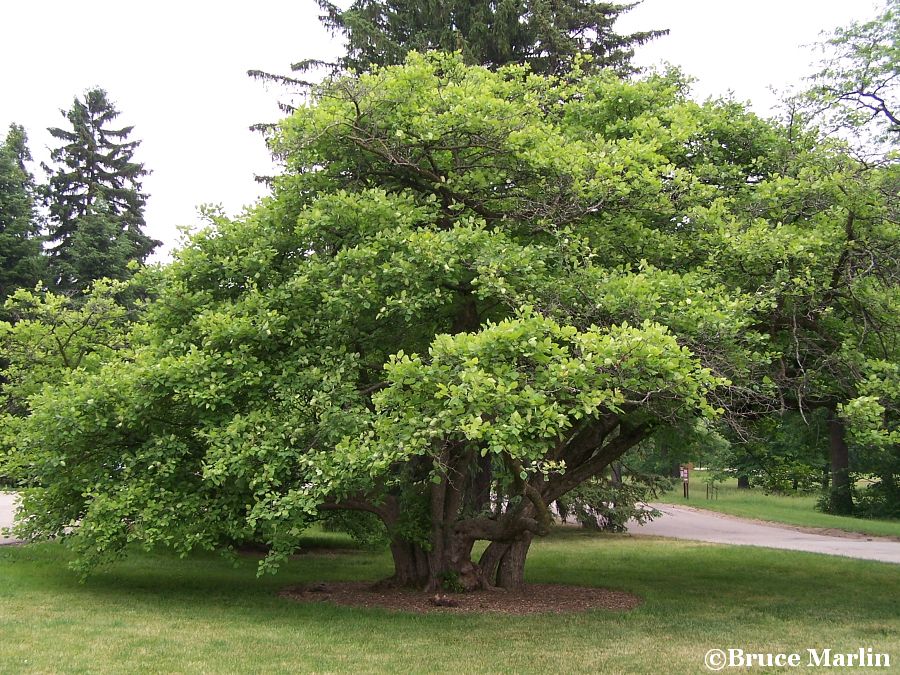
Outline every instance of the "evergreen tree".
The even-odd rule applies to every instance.
[[[131,261],[143,262],[159,243],[142,232],[145,223],[143,213],[146,197],[141,188],[141,179],[148,173],[141,163],[133,161],[133,155],[140,142],[128,139],[134,127],[110,128],[119,114],[103,89],[95,88],[86,93],[83,100],[76,98],[69,111],[61,111],[72,128],[49,128],[51,135],[63,143],[50,153],[57,168],[48,170],[50,177],[47,193],[50,217],[49,239],[53,244],[49,250],[54,285],[61,291],[83,291],[91,281],[104,277],[124,279],[132,275],[127,264]]]
[[[33,177],[26,168],[26,162],[31,160],[25,131],[20,125],[11,124],[5,140],[0,146],[0,304],[18,288],[34,286],[39,280],[43,266],[42,248],[39,233],[40,226],[35,207],[35,186]]]
[[[495,68],[512,63],[528,63],[535,72],[557,74],[568,71],[578,54],[591,54],[598,66],[612,68],[623,74],[634,72],[630,62],[635,47],[669,32],[663,29],[620,35],[613,28],[616,19],[640,3],[620,4],[589,0],[463,0],[412,2],[408,0],[356,0],[344,11],[328,0],[316,0],[323,11],[320,19],[327,28],[347,38],[347,53],[336,64],[339,69],[365,71],[374,65],[390,65],[402,63],[407,52],[432,50],[461,51],[466,62]],[[296,64],[299,71],[310,66],[311,62]]]

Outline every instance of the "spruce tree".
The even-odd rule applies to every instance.
[[[347,53],[334,65],[343,70],[367,71],[374,65],[401,64],[408,52],[429,50],[460,51],[468,63],[496,68],[511,63],[528,63],[536,73],[559,74],[569,70],[577,54],[591,54],[597,67],[609,67],[624,75],[634,71],[630,63],[635,47],[669,31],[653,30],[621,35],[613,29],[616,19],[640,3],[620,4],[590,0],[453,0],[447,2],[398,0],[355,0],[345,11],[327,0],[316,0],[323,11],[320,20],[330,30],[347,38]],[[300,71],[312,63],[305,62],[297,65]]]
[[[35,185],[33,177],[26,168],[26,164],[31,158],[27,145],[27,137],[23,127],[12,123],[5,139],[0,146],[0,309],[4,300],[18,288],[32,287],[39,281],[43,267],[41,240],[39,234],[40,225],[35,206]]]
[[[104,277],[124,279],[131,275],[128,263],[134,261],[143,262],[159,243],[143,233],[146,196],[142,191],[142,178],[148,173],[143,164],[133,161],[133,154],[141,142],[129,139],[134,127],[113,128],[112,123],[120,115],[104,90],[96,88],[87,92],[82,99],[76,98],[68,111],[61,111],[71,128],[49,128],[51,135],[63,143],[50,153],[56,168],[47,169],[50,174],[47,196],[50,217],[49,238],[49,262],[55,288],[65,292],[81,292],[94,280]]]

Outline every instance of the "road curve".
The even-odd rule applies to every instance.
[[[776,525],[757,522],[678,505],[650,504],[664,514],[651,522],[639,525],[631,521],[628,532],[638,535],[649,535],[724,544],[743,545],[802,551],[900,564],[900,542],[874,537],[847,537],[816,534]]]

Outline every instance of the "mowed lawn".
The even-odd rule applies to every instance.
[[[381,551],[313,552],[290,562],[279,575],[256,578],[256,561],[243,557],[236,566],[216,554],[180,559],[166,553],[137,553],[81,583],[66,567],[67,551],[55,543],[0,549],[0,672],[106,673],[165,672],[537,672],[703,673],[703,656],[710,647],[793,652],[815,647],[847,651],[869,646],[900,663],[900,566],[809,554],[623,536],[595,535],[572,530],[556,533],[536,544],[528,566],[529,581],[594,585],[626,590],[641,596],[644,604],[630,612],[596,611],[579,614],[514,617],[491,615],[419,615],[294,602],[276,596],[278,588],[301,581],[378,579],[390,573],[389,555]]]
[[[900,520],[876,520],[832,515],[816,510],[817,495],[783,495],[767,494],[761,489],[738,489],[734,479],[718,484],[718,499],[708,499],[703,471],[692,472],[689,499],[684,499],[682,483],[678,483],[673,489],[658,500],[662,503],[681,504],[747,518],[752,518],[803,527],[828,528],[870,535],[900,537]]]

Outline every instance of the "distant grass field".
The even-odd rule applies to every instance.
[[[718,499],[707,499],[704,471],[694,471],[691,476],[690,499],[684,500],[682,486],[680,482],[668,493],[659,499],[660,503],[682,504],[742,517],[753,518],[804,527],[829,528],[872,535],[900,537],[900,520],[876,520],[830,515],[814,509],[817,499],[815,495],[786,496],[782,495],[767,495],[760,489],[738,489],[734,479],[718,484]]]
[[[57,543],[0,549],[0,672],[71,673],[219,673],[372,672],[703,673],[703,656],[711,648],[793,652],[817,647],[852,652],[863,646],[891,654],[892,663],[900,663],[900,566],[751,547],[732,547],[566,530],[536,542],[526,570],[529,581],[593,585],[628,590],[644,599],[636,611],[514,617],[490,615],[411,615],[318,604],[299,604],[275,596],[280,587],[305,580],[375,580],[390,573],[390,557],[384,552],[333,552],[338,535],[319,535],[315,542],[330,548],[292,560],[277,577],[255,578],[255,560],[243,557],[235,567],[216,555],[201,555],[182,560],[165,553],[138,553],[81,583],[66,569],[67,551]]]

